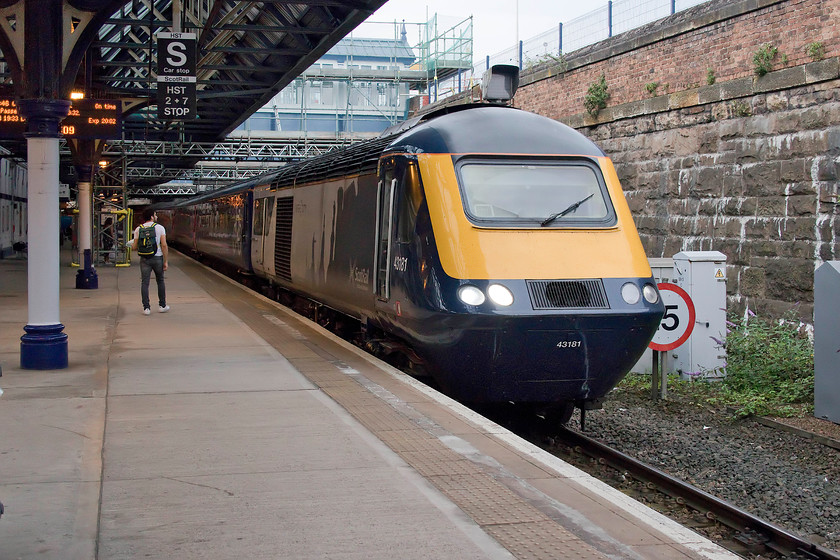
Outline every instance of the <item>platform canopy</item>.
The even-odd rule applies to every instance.
[[[108,0],[0,0],[0,97],[21,97],[21,82],[26,82],[29,71],[22,61],[38,60],[39,55],[51,57],[50,41],[25,40],[21,31],[24,15],[36,13],[46,5],[61,4],[63,21],[59,42],[63,42],[61,88],[83,91],[87,98],[119,100],[123,113],[122,133],[127,140],[161,140],[177,142],[213,142],[221,140],[382,5],[386,0],[305,0],[294,2],[283,0],[240,1],[232,0],[134,0],[128,2]],[[179,31],[195,35],[195,118],[183,120],[160,120],[158,113],[158,34]],[[20,140],[4,139],[1,144],[15,155],[26,145]],[[169,157],[164,165],[190,167],[196,160],[175,161]]]

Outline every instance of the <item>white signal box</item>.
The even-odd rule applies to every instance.
[[[690,296],[696,312],[694,329],[689,339],[681,346],[672,351],[674,369],[679,372],[683,378],[691,377],[711,379],[722,378],[725,374],[725,366],[726,354],[723,345],[726,335],[726,255],[717,251],[684,251],[674,255],[674,268],[671,282],[683,288]]]
[[[666,353],[662,368],[668,373],[679,372],[682,378],[719,379],[725,375],[725,350],[722,345],[726,334],[726,255],[717,251],[685,251],[677,254],[672,258],[653,258],[648,260],[656,283],[673,283],[689,294],[695,310],[695,324],[691,335],[684,344]],[[652,368],[652,351],[648,349],[631,371],[641,373],[650,373]]]

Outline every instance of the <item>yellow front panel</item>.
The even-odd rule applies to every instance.
[[[617,216],[617,226],[605,229],[571,229],[549,228],[519,229],[495,229],[479,228],[471,224],[465,214],[451,156],[446,154],[420,154],[418,158],[423,183],[442,266],[448,276],[463,279],[569,279],[627,277],[650,277],[651,271],[610,158],[595,158],[604,176]]]

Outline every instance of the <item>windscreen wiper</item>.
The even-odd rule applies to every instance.
[[[582,204],[594,196],[595,193],[593,193],[588,196],[577,202],[571,205],[562,211],[551,215],[543,221],[541,222],[541,226],[545,227],[558,218],[577,210]]]

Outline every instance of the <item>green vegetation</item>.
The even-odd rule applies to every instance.
[[[749,103],[744,101],[736,100],[731,103],[732,114],[737,117],[746,117],[751,115],[751,108]]]
[[[645,85],[645,88],[649,95],[654,96],[657,94],[657,91],[661,83],[657,82],[650,82]]]
[[[814,61],[820,61],[824,59],[825,55],[825,47],[822,42],[817,41],[810,43],[806,46],[806,52],[809,57]]]
[[[592,83],[589,87],[586,95],[584,98],[584,107],[590,116],[596,117],[601,110],[605,108],[609,97],[608,88],[605,77],[602,73],[598,81]]]
[[[778,49],[770,43],[764,43],[753,56],[753,64],[755,74],[760,77],[765,75],[769,72],[773,70],[774,61],[778,53]]]
[[[708,67],[706,77],[706,81],[707,85],[712,85],[716,82],[716,78],[714,69]]]
[[[726,377],[720,382],[706,382],[692,379],[680,380],[675,376],[668,381],[669,398],[715,408],[732,409],[737,417],[760,415],[787,417],[813,412],[814,383],[813,344],[804,331],[804,325],[791,316],[775,321],[760,318],[749,312],[747,316],[739,319],[730,316],[728,333],[725,341],[719,341],[725,346],[727,355]],[[630,375],[619,386],[618,390],[647,393],[650,389],[650,376]],[[698,372],[695,378],[699,378],[702,372]]]
[[[545,53],[535,58],[527,57],[526,55],[525,66],[529,71],[535,67],[547,64],[550,66],[558,67],[561,73],[565,73],[568,66],[565,56],[561,52],[558,56],[551,53]]]

